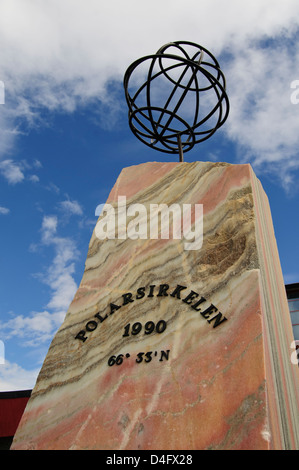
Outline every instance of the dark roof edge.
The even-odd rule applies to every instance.
[[[31,395],[32,390],[22,390],[20,391],[12,391],[0,392],[0,399],[8,399],[23,398],[30,397]]]

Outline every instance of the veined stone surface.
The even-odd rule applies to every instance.
[[[151,204],[203,204],[203,244],[199,250],[184,250],[184,239],[113,239],[99,240],[94,232],[91,238],[83,278],[63,323],[52,342],[13,442],[12,449],[125,449],[130,450],[157,449],[298,449],[298,369],[290,360],[293,337],[285,291],[267,197],[249,165],[201,162],[187,163],[151,163],[125,168],[121,173],[107,201],[117,208],[118,196],[127,196],[127,206],[138,203],[147,207]]]

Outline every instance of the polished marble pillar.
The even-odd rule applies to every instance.
[[[202,162],[184,163],[163,163],[151,162],[123,169],[110,194],[105,212],[101,216],[91,237],[83,278],[63,323],[52,342],[15,437],[12,449],[129,449],[133,450],[218,449],[298,449],[298,368],[291,361],[292,329],[268,200],[250,165]],[[182,210],[170,217],[169,233],[160,219],[158,230],[154,224],[152,211],[160,204]],[[191,210],[191,227],[183,220],[184,206]],[[192,245],[192,232],[197,243]]]

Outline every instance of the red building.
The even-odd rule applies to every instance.
[[[27,403],[31,394],[31,389],[22,391],[0,392],[0,450],[9,450],[15,433]]]

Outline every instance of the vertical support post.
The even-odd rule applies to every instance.
[[[178,140],[179,156],[179,160],[180,162],[184,162],[183,152],[181,140],[181,137],[178,133]]]

